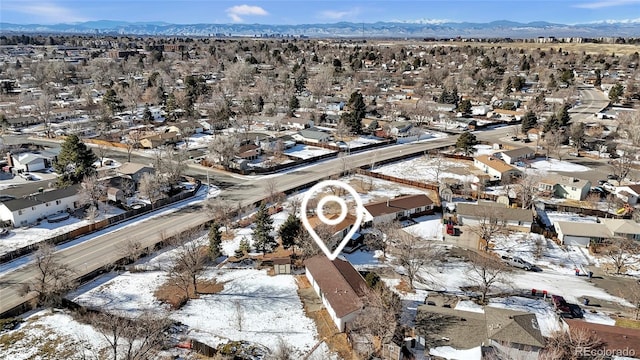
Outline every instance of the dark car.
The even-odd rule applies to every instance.
[[[614,174],[609,174],[607,177],[607,179],[612,180],[618,180],[619,178],[620,177]]]
[[[569,305],[563,297],[558,295],[552,295],[552,302],[556,310],[563,312],[570,313],[571,309]]]
[[[601,179],[602,180],[598,180],[598,184],[601,185],[602,185],[607,182],[607,180]]]

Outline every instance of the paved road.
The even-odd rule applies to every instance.
[[[602,91],[596,89],[592,86],[583,85],[585,86],[578,87],[580,99],[581,99],[580,104],[569,110],[572,121],[585,122],[591,122],[596,120],[595,114],[601,111],[608,106],[609,100]]]
[[[175,213],[144,221],[137,226],[124,229],[100,236],[67,249],[58,252],[59,259],[72,268],[79,277],[112,262],[120,258],[130,239],[140,240],[145,247],[152,246],[160,240],[162,235],[170,236],[206,222],[210,218],[201,206],[194,206]],[[278,190],[283,191],[301,186],[341,172],[345,163],[351,169],[369,164],[373,161],[380,161],[452,145],[456,142],[456,137],[448,137],[417,144],[401,144],[347,156],[345,162],[341,159],[333,159],[314,164],[284,173],[263,177],[257,177],[229,187],[222,194],[222,198],[234,205],[239,203],[248,204],[261,200],[265,195],[266,178],[275,178]],[[0,277],[0,314],[5,312],[21,304],[33,295],[24,296],[20,295],[21,284],[27,283],[34,278],[36,273],[33,265],[27,265]],[[502,137],[512,130],[508,126],[477,134],[479,139],[484,140],[494,136]]]

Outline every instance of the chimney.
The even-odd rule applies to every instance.
[[[7,152],[6,155],[8,166],[10,168],[14,167],[12,157],[10,152]]]
[[[387,199],[386,204],[387,207],[391,206],[390,205],[390,199]]]

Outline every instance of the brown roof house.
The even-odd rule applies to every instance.
[[[324,254],[320,254],[305,261],[306,276],[323,303],[339,331],[344,331],[347,324],[355,319],[363,308],[364,304],[362,299],[365,295],[368,289],[366,283],[360,274],[348,261],[338,258],[332,261],[327,258]]]
[[[606,350],[607,354],[613,358],[638,358],[640,351],[640,330],[600,324],[594,323],[589,323],[581,320],[567,319],[563,319],[567,324],[570,330],[575,329],[585,330],[593,334],[599,338],[604,342],[604,348],[599,351]],[[595,356],[603,353],[594,352],[596,353],[587,353],[581,354],[586,358],[595,358]]]
[[[520,230],[525,230],[530,229],[533,222],[533,210],[507,207],[505,205],[493,202],[485,201],[481,201],[477,204],[469,203],[458,203],[456,207],[456,211],[458,222],[463,225],[472,226],[490,221],[503,223],[506,226]]]
[[[491,176],[492,181],[507,179],[508,180],[520,176],[521,172],[516,168],[508,164],[504,161],[494,156],[490,155],[479,155],[474,158],[474,166],[487,174]]]
[[[139,182],[144,173],[154,174],[155,170],[152,166],[150,166],[143,164],[130,162],[126,162],[115,170],[117,174],[123,177],[131,179],[136,183],[140,183]]]
[[[152,148],[156,148],[160,146],[175,143],[179,140],[179,135],[175,132],[166,132],[152,135],[145,137],[140,140],[140,145],[145,148],[151,149]]]
[[[364,206],[366,212],[363,220],[365,225],[375,225],[388,222],[395,220],[409,217],[418,216],[429,213],[433,210],[433,201],[427,196],[423,194],[416,194],[414,195],[407,195],[368,204]]]

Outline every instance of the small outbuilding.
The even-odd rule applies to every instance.
[[[273,264],[274,274],[276,275],[287,274],[291,274],[291,260],[288,256],[284,258],[274,258],[273,260]]]

